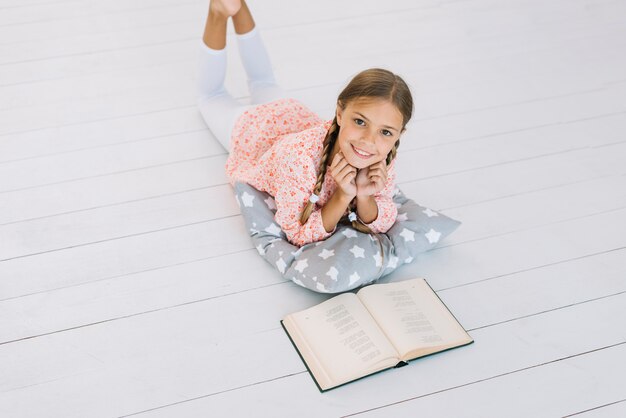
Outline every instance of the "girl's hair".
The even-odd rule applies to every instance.
[[[337,103],[343,110],[352,101],[360,99],[383,99],[392,102],[403,116],[403,123],[401,131],[404,131],[406,125],[412,116],[413,108],[413,101],[409,88],[403,79],[390,71],[379,68],[372,68],[363,71],[356,75],[338,96]],[[313,193],[319,195],[325,177],[328,160],[336,141],[339,131],[336,114],[323,142],[322,157],[319,164],[317,181]],[[308,201],[302,212],[300,219],[301,224],[305,224],[314,208],[315,203]],[[388,166],[395,157],[400,143],[399,138],[387,156],[386,161]],[[362,232],[371,233],[370,229],[362,223],[357,220],[352,222],[353,227]],[[354,198],[349,207],[350,211],[356,212],[356,204]]]

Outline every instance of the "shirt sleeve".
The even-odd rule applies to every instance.
[[[369,224],[365,224],[373,233],[385,233],[392,227],[396,220],[398,211],[395,203],[393,200],[393,196],[395,188],[396,173],[395,172],[395,161],[394,159],[388,168],[387,182],[382,190],[374,195],[378,210],[377,218]]]
[[[295,245],[300,246],[325,239],[335,232],[336,226],[331,232],[327,232],[323,225],[321,214],[321,208],[316,205],[309,218],[305,224],[300,224],[301,213],[307,203],[312,192],[312,186],[316,180],[316,175],[314,171],[308,172],[303,169],[304,165],[295,160],[293,163],[285,164],[280,167],[281,176],[284,180],[275,197],[276,208],[275,219],[287,236],[288,241]]]

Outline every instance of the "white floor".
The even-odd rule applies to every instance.
[[[401,268],[385,280],[425,277],[475,340],[473,345],[435,355],[320,394],[278,322],[286,314],[315,304],[327,298],[286,281],[254,251],[224,173],[225,154],[205,126],[194,104],[195,55],[208,5],[206,0],[1,0],[0,5],[0,417],[28,417],[347,416],[416,417],[624,417],[626,409],[626,0],[542,0],[250,1],[281,83],[323,116],[330,119],[338,91],[358,70],[379,65],[402,74],[415,91],[416,113],[398,153],[400,189],[416,201],[462,221],[463,225],[436,249]],[[227,84],[237,96],[246,98],[245,77],[233,43]]]

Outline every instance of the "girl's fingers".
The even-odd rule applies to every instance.
[[[338,171],[337,176],[338,179],[342,179],[350,174],[351,174],[356,177],[356,169],[347,163],[342,169]]]
[[[375,177],[379,178],[384,183],[385,183],[387,178],[387,174],[384,170],[378,169],[374,170],[370,170],[369,174],[369,178],[373,181],[372,179]]]
[[[343,156],[341,152],[338,152],[334,157],[331,163],[331,169],[334,169],[343,158]]]
[[[348,163],[345,159],[341,153],[337,153],[333,160],[333,164],[331,164],[331,169],[333,173],[337,173],[347,165],[348,165]]]
[[[384,181],[382,177],[378,176],[370,176],[369,179],[371,183],[375,183],[377,186],[384,185]]]

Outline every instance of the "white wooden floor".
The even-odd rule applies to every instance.
[[[402,267],[384,281],[424,276],[476,341],[472,345],[415,361],[410,366],[381,373],[321,395],[278,323],[285,314],[316,304],[327,298],[285,281],[253,249],[224,173],[225,154],[205,126],[194,103],[195,55],[207,10],[208,0],[1,0],[0,5],[0,417],[219,417],[223,416],[314,417],[338,416],[389,417],[625,417],[626,409],[626,0],[422,0],[370,1],[254,0],[250,4],[274,62],[278,81],[322,116],[330,119],[338,90],[359,70],[380,65],[402,74],[414,90],[417,110],[399,150],[399,187],[416,201],[464,222],[439,248]],[[227,84],[236,95],[246,99],[245,77],[233,42]]]

